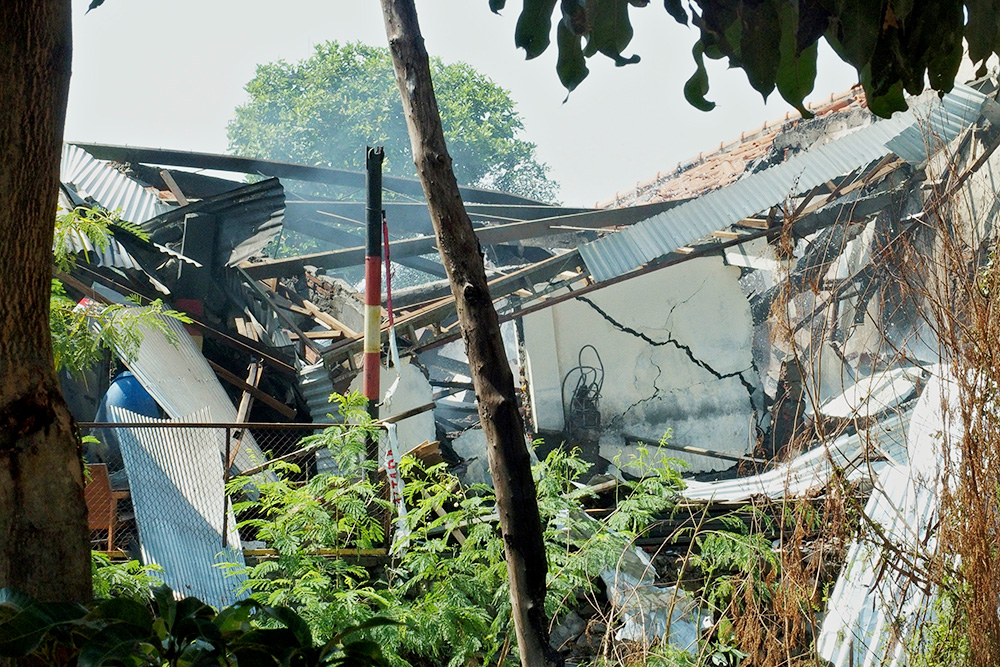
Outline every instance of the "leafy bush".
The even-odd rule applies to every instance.
[[[43,603],[9,589],[0,590],[0,656],[21,658],[20,664],[45,666],[74,664],[83,667],[119,666],[124,667],[193,667],[203,665],[293,665],[300,667],[349,665],[363,667],[385,664],[377,643],[353,637],[359,632],[388,622],[374,618],[363,626],[348,628],[321,644],[314,644],[308,625],[289,608],[265,606],[254,600],[244,600],[218,612],[193,597],[178,600],[171,589],[163,585],[152,591],[153,600],[149,606],[124,597],[99,601],[88,606],[72,603]]]
[[[382,523],[371,518],[395,509],[382,500],[357,463],[363,441],[351,427],[336,425],[320,436],[335,445],[341,473],[319,475],[305,484],[292,483],[281,473],[298,471],[294,466],[279,467],[277,481],[260,485],[258,497],[236,504],[236,511],[253,516],[241,524],[276,549],[277,557],[242,569],[248,590],[260,603],[289,605],[302,615],[320,643],[346,628],[376,617],[390,618],[399,624],[366,629],[364,635],[380,645],[393,665],[446,664],[450,667],[497,662],[515,654],[506,569],[491,487],[480,486],[464,489],[442,464],[427,468],[410,457],[401,462],[407,512],[391,552],[391,564],[374,571],[339,557],[342,549],[368,549],[383,542]],[[577,606],[579,596],[590,594],[600,572],[616,567],[623,551],[653,517],[671,507],[682,484],[674,467],[663,462],[648,466],[651,475],[637,482],[620,484],[621,503],[605,523],[590,519],[583,511],[582,501],[594,493],[579,481],[590,467],[577,454],[556,449],[534,469],[549,561],[549,591],[545,610],[555,617]],[[338,398],[345,422],[366,420],[356,413],[361,404],[350,397]]]
[[[93,593],[94,599],[126,598],[143,604],[151,599],[152,590],[162,582],[152,573],[163,570],[159,565],[143,565],[135,560],[122,563],[114,563],[107,554],[92,550],[92,571]]]

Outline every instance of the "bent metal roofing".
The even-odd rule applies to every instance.
[[[629,228],[580,246],[579,251],[596,281],[609,280],[639,268],[679,248],[767,209],[783,204],[788,199],[830,180],[864,167],[895,152],[904,159],[912,161],[926,159],[928,143],[948,143],[963,128],[979,119],[985,96],[965,86],[958,86],[941,99],[917,99],[912,102],[916,108],[872,124],[829,143],[809,150],[762,172],[751,175],[643,221]],[[918,131],[927,126],[934,133],[931,142]],[[921,139],[919,147],[914,144],[913,133]]]

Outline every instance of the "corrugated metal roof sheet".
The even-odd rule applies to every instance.
[[[929,109],[918,108],[914,110],[915,121],[898,135],[885,144],[892,152],[909,162],[918,164],[926,160],[929,155],[939,150],[964,129],[978,120],[984,97],[981,93],[965,86],[957,85],[950,93],[941,98],[940,103],[932,104]]]
[[[71,144],[63,144],[60,181],[74,188],[83,198],[89,197],[110,211],[120,210],[122,219],[139,224],[167,211],[171,208],[139,183],[118,171],[106,162],[95,159],[83,149]]]
[[[802,496],[808,492],[821,489],[829,483],[835,467],[845,469],[848,479],[853,481],[870,475],[869,465],[878,470],[894,461],[906,460],[906,432],[910,412],[902,411],[892,414],[875,425],[858,433],[842,435],[830,443],[821,445],[772,470],[757,475],[716,482],[687,481],[687,487],[680,493],[689,500],[724,502],[742,502],[757,496],[764,496],[774,499]],[[885,458],[880,461],[874,458],[883,453]]]
[[[164,572],[155,574],[181,596],[194,596],[217,608],[228,606],[246,595],[238,595],[234,592],[244,582],[241,575],[228,576],[225,569],[216,566],[220,563],[245,564],[240,539],[232,512],[224,493],[223,466],[219,453],[221,432],[217,429],[170,428],[171,421],[151,419],[112,405],[109,410],[117,421],[163,424],[163,428],[132,428],[119,430],[122,453],[129,479],[131,496],[136,518],[143,563],[160,565]],[[203,409],[177,421],[184,422],[209,421],[209,408]],[[227,547],[222,547],[223,523],[227,523]]]
[[[909,576],[896,572],[897,553],[884,551],[881,544],[857,541],[850,546],[842,572],[829,598],[827,615],[817,641],[818,654],[836,667],[864,667],[905,665],[909,655],[921,653],[921,647],[914,645],[914,629],[932,614],[932,597]],[[941,435],[955,425],[943,417],[942,404],[955,411],[956,393],[948,391],[948,373],[944,371],[934,375],[914,408],[908,435],[908,463],[887,466],[879,475],[873,492],[864,510],[869,518],[883,526],[885,535],[905,553],[933,553],[936,545],[935,528],[940,486]]]
[[[146,390],[172,418],[178,419],[194,413],[203,408],[208,409],[206,422],[236,422],[237,411],[215,373],[182,324],[173,318],[159,318],[177,340],[171,342],[161,330],[149,326],[139,327],[142,341],[134,359],[124,361]],[[246,470],[266,460],[251,434],[246,433],[234,464],[238,470]]]
[[[74,234],[66,237],[73,255],[83,253],[85,261],[96,266],[112,267],[121,269],[142,271],[143,269],[120,243],[112,237],[108,239],[107,246],[102,249],[96,247],[88,236],[80,234]]]
[[[833,142],[820,146],[760,173],[748,176],[728,186],[671,209],[626,229],[606,236],[578,248],[587,266],[596,281],[604,281],[627,273],[694,241],[785,201],[790,197],[884,157],[889,151],[887,144],[907,128],[920,128],[920,123],[913,111],[908,111],[860,129]],[[950,140],[960,131],[968,117],[977,117],[984,99],[981,93],[957,85],[955,91],[946,95],[943,103],[931,101],[933,124],[941,140]],[[907,155],[914,157],[914,151],[906,150]]]
[[[328,415],[336,411],[336,407],[330,404],[329,398],[334,391],[330,373],[321,361],[312,365],[301,368],[299,372],[299,390],[308,407],[313,423],[327,423],[332,421]]]
[[[276,177],[247,185],[173,209],[146,221],[141,225],[154,241],[165,243],[179,240],[182,234],[186,216],[195,213],[217,217],[216,247],[219,254],[218,261],[220,265],[233,266],[259,253],[279,233],[283,222],[285,206],[284,188]]]

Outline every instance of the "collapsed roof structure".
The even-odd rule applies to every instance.
[[[968,197],[978,225],[992,216],[1000,110],[983,88],[957,86],[951,94],[913,99],[912,110],[881,121],[868,113],[857,89],[813,109],[814,119],[786,116],[591,209],[554,206],[503,193],[465,187],[463,197],[492,270],[490,290],[502,322],[511,366],[522,378],[533,432],[582,447],[592,462],[619,468],[640,446],[663,446],[698,472],[724,471],[736,463],[772,466],[758,475],[690,482],[686,498],[704,501],[799,495],[822,489],[835,473],[873,482],[871,514],[885,517],[914,499],[906,480],[914,454],[906,436],[917,398],[940,359],[937,340],[913,295],[900,288],[907,248],[934,245],[926,203],[943,195]],[[149,242],[119,234],[104,252],[90,252],[64,280],[80,294],[103,300],[119,295],[163,296],[194,315],[194,328],[210,345],[184,348],[177,363],[159,364],[151,340],[129,365],[166,414],[178,420],[207,404],[210,421],[246,421],[252,413],[232,405],[252,396],[258,420],[324,421],[330,393],[347,390],[356,379],[362,346],[361,303],[355,289],[363,259],[363,202],[294,198],[293,181],[362,188],[362,173],[220,155],[87,144],[68,144],[63,152],[63,199],[69,205],[96,203],[146,230]],[[381,385],[395,388],[383,406],[383,417],[418,411],[397,426],[401,443],[441,439],[467,460],[477,458],[475,400],[450,297],[418,182],[385,177],[390,257],[409,284],[391,294],[394,326],[382,328],[405,359]],[[873,612],[857,602],[877,583],[876,562],[858,546],[834,596],[848,605],[824,627],[819,650],[836,665],[879,664],[899,659],[902,639],[885,640],[886,619],[899,612],[901,594],[911,623],[926,602],[890,590]],[[306,254],[276,256],[274,240],[291,232],[315,246]],[[926,533],[933,507],[926,504],[900,532]],[[924,399],[920,423],[935,406]],[[228,402],[220,378],[234,392]]]

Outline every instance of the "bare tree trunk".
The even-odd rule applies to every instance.
[[[0,467],[0,587],[13,587],[43,600],[88,600],[91,595],[91,570],[79,443],[54,370],[48,320],[52,266],[51,253],[63,128],[70,73],[71,29],[69,0],[1,0],[0,5],[0,192],[5,200],[0,208]]]
[[[514,621],[522,665],[534,667],[562,664],[561,657],[548,644],[548,623],[544,609],[547,563],[523,424],[518,407],[513,379],[502,343],[497,315],[488,291],[481,249],[463,204],[445,142],[431,80],[428,57],[423,44],[413,0],[382,0],[386,30],[407,122],[415,162],[426,197],[439,248],[456,301],[458,316],[466,346],[482,425],[487,439],[489,464],[494,483],[507,564]]]

